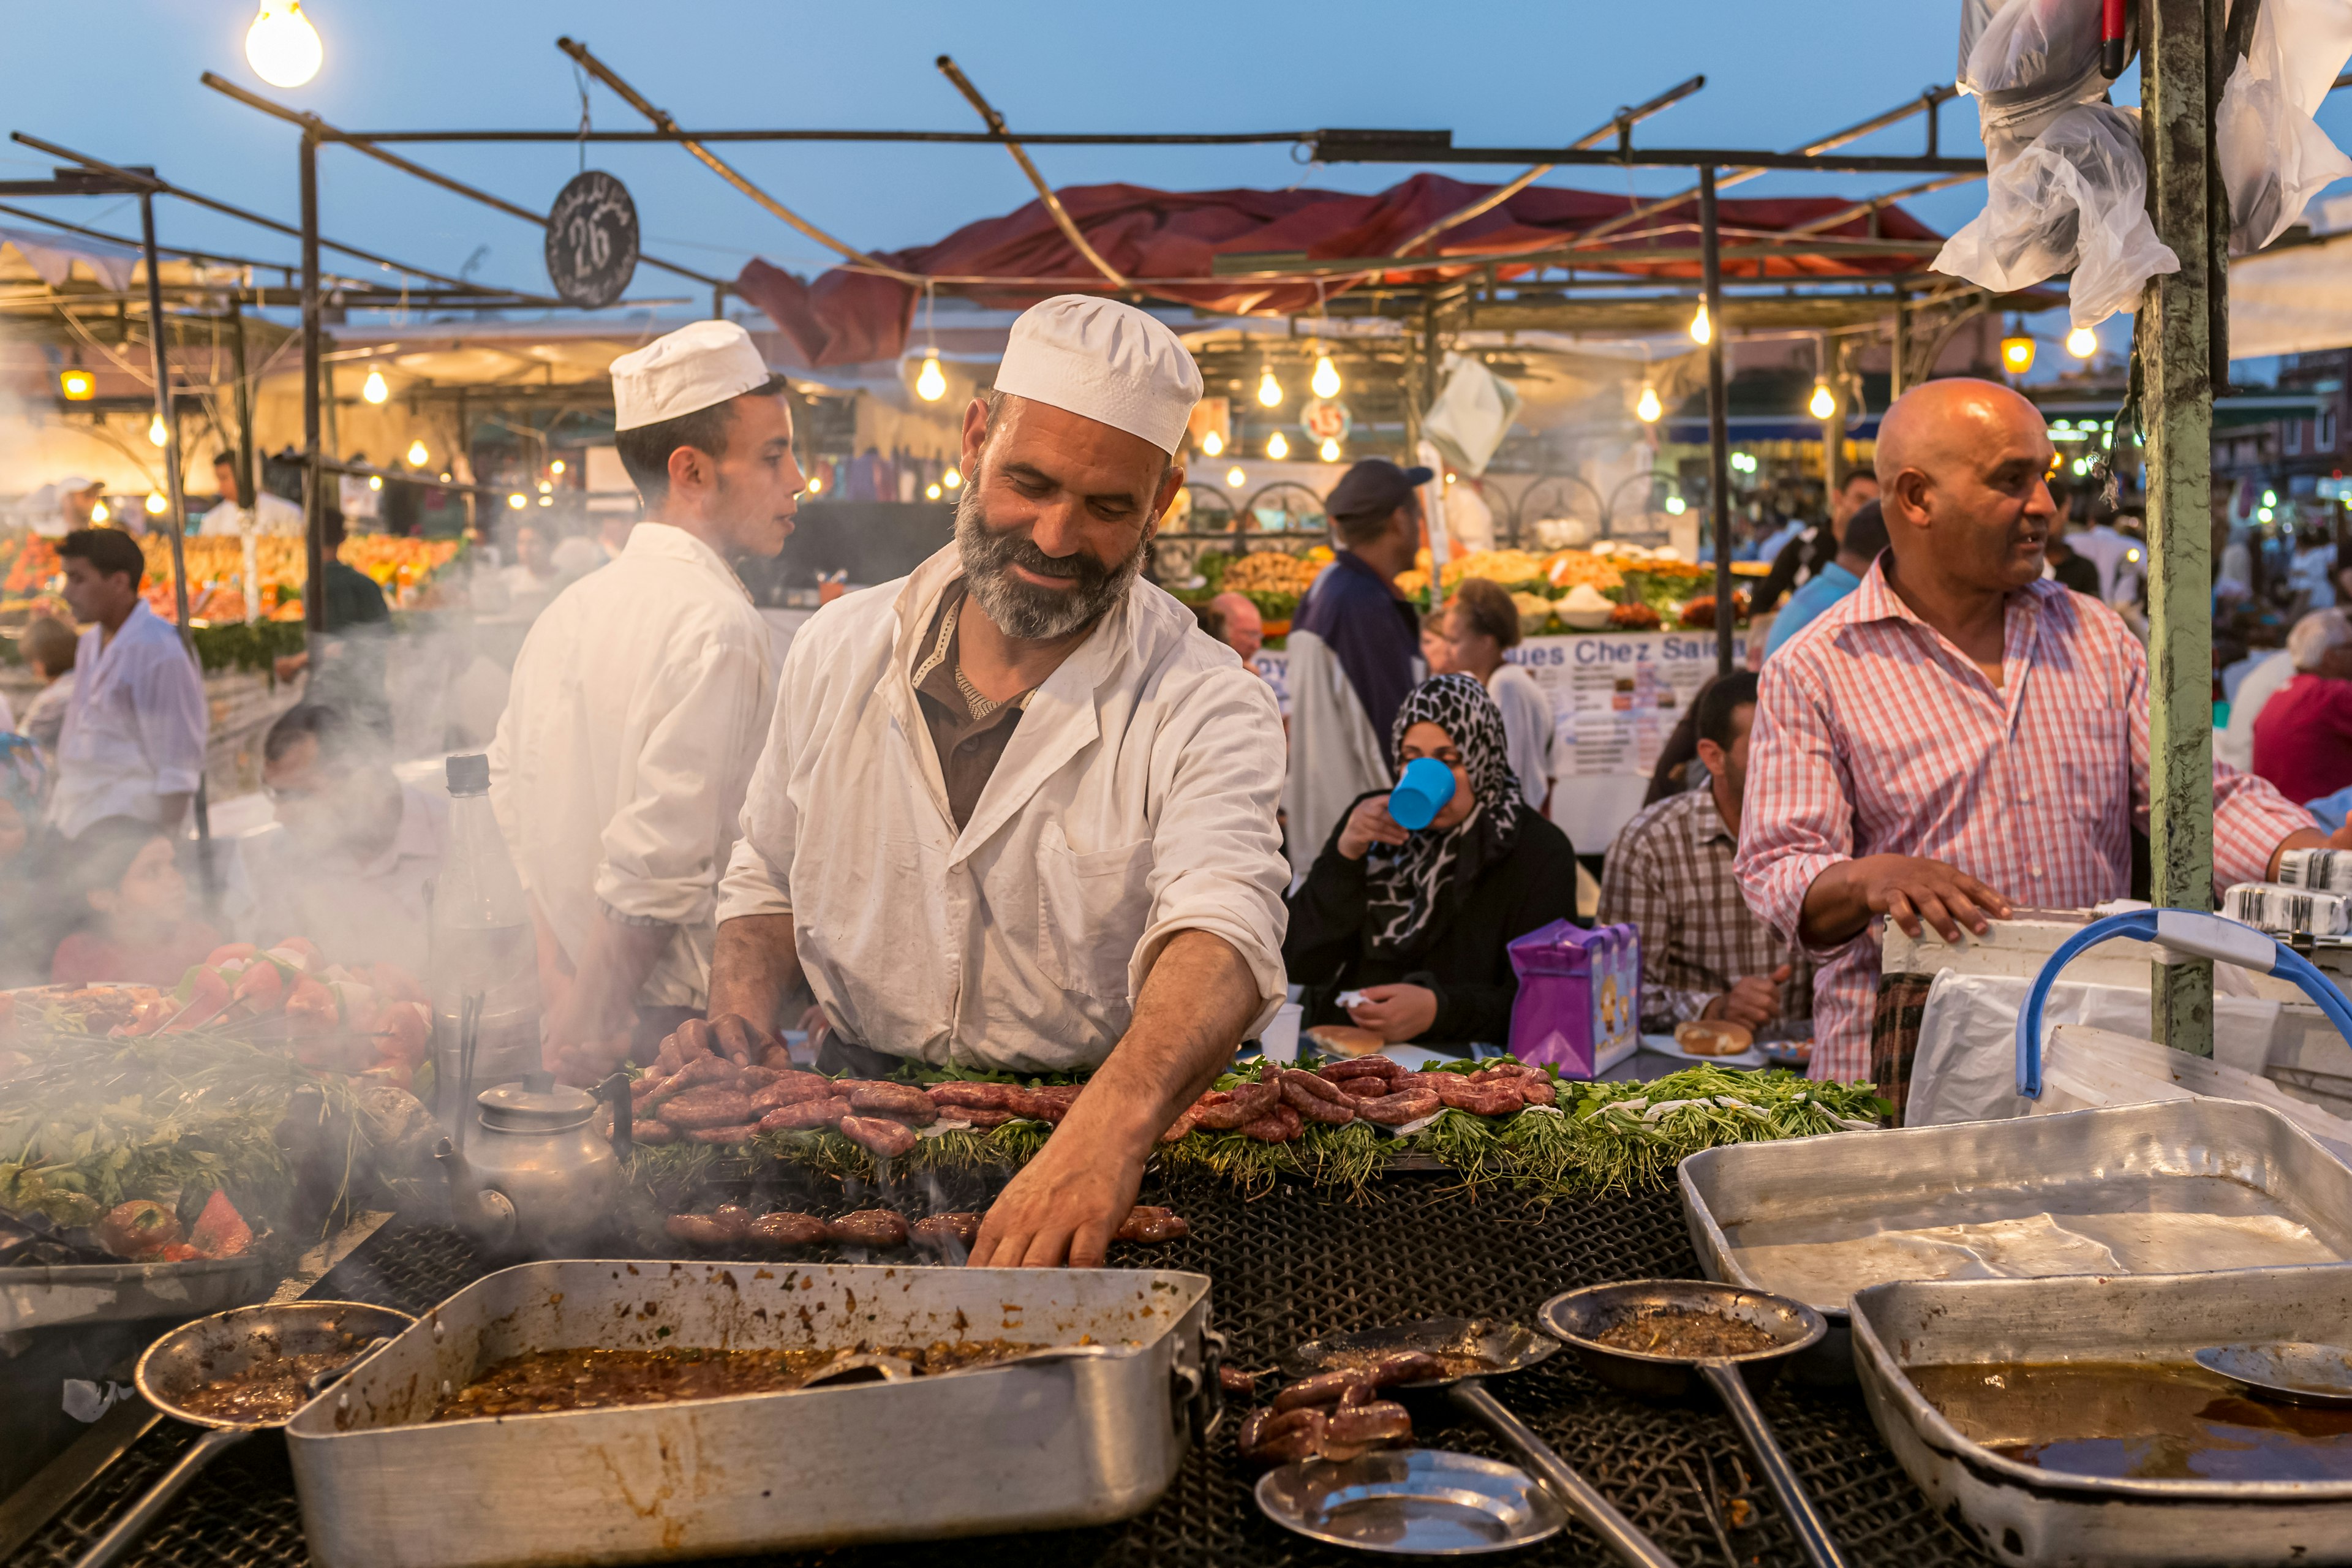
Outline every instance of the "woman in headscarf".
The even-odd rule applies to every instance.
[[[1392,749],[1398,769],[1419,758],[1433,758],[1453,771],[1454,794],[1426,828],[1407,831],[1390,816],[1388,792],[1368,793],[1352,804],[1292,900],[1284,955],[1291,979],[1305,987],[1306,1025],[1352,1023],[1392,1042],[1505,1043],[1517,985],[1506,943],[1559,918],[1575,919],[1576,860],[1567,836],[1528,805],[1510,767],[1501,714],[1481,682],[1466,675],[1446,674],[1426,680],[1409,694],[1393,722]],[[1344,1012],[1335,1000],[1344,991],[1362,994]]]

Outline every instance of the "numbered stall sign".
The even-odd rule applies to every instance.
[[[553,206],[546,232],[545,257],[548,272],[557,295],[568,304],[589,309],[604,308],[617,300],[632,279],[639,255],[638,218],[630,195],[619,179],[599,170],[580,174],[562,190]]]

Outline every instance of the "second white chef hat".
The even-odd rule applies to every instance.
[[[1133,434],[1172,456],[1182,444],[1192,410],[1202,395],[1204,382],[1192,356],[1171,329],[1139,309],[1116,301],[1075,294],[1048,299],[1029,309],[1014,322],[993,387],[1003,393],[1041,402]]]

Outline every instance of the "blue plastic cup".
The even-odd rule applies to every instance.
[[[1451,767],[1433,758],[1418,758],[1407,763],[1389,799],[1390,815],[1401,826],[1414,832],[1428,826],[1451,800],[1455,789],[1455,778]]]

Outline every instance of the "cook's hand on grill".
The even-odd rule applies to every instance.
[[[1433,1025],[1438,1010],[1438,997],[1430,988],[1413,984],[1398,984],[1362,987],[1362,1000],[1348,1009],[1350,1019],[1359,1026],[1379,1032],[1388,1043],[1404,1043],[1423,1037]]]
[[[1116,1128],[1101,1126],[1079,1114],[1083,1096],[1043,1148],[1014,1177],[988,1210],[967,1262],[971,1267],[1096,1268],[1103,1265],[1108,1242],[1133,1206],[1139,1189],[1145,1155],[1155,1141],[1146,1138],[1140,1146]]]
[[[1987,932],[1991,919],[2008,919],[2012,908],[2003,896],[1976,879],[1946,863],[1920,857],[1885,855],[1863,858],[1848,863],[1863,900],[1871,913],[1884,916],[1914,939],[1921,935],[1923,925],[1931,926],[1949,943],[1959,943],[1963,927],[1979,936]]]

